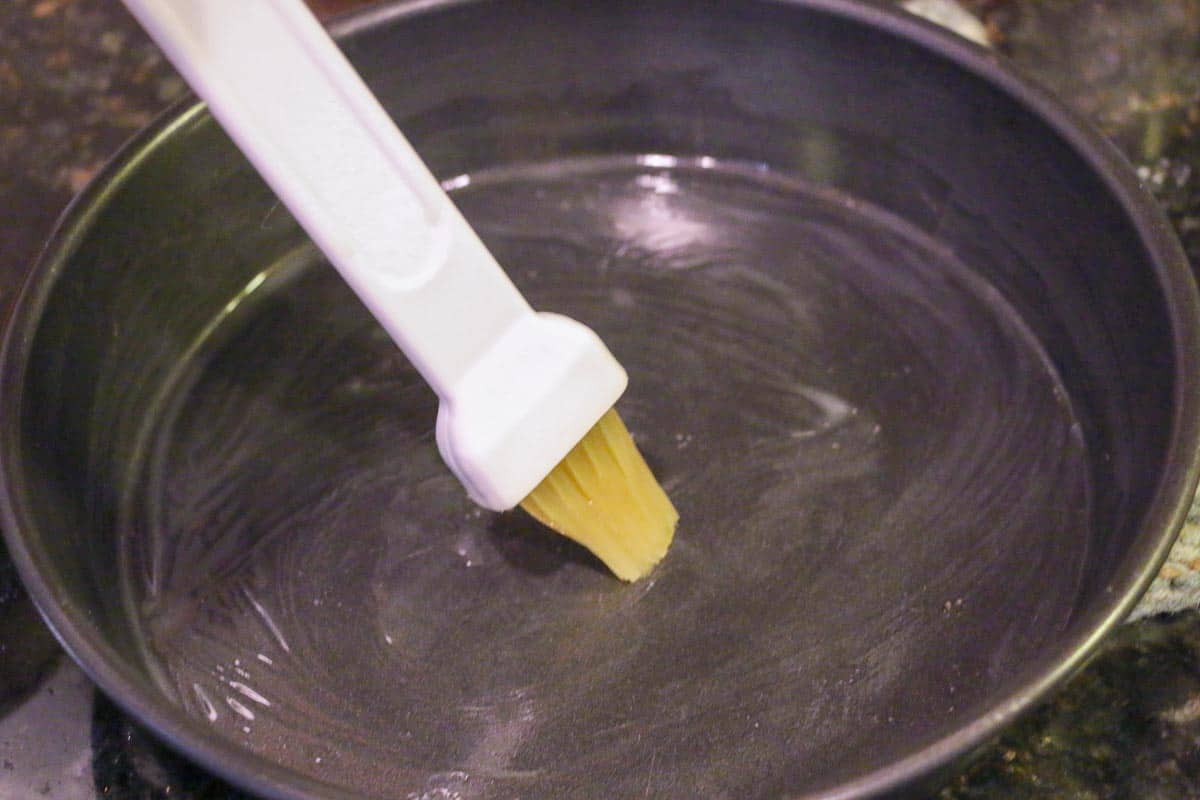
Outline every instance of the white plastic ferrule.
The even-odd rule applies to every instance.
[[[500,337],[448,396],[443,396],[437,420],[437,440],[441,454],[477,503],[493,510],[509,509],[519,503],[547,476],[602,416],[612,407],[625,389],[628,377],[592,330],[566,317],[542,312],[523,317]]]

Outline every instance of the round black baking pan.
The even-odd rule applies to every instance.
[[[0,466],[7,545],[32,596],[61,642],[107,694],[185,756],[268,798],[863,798],[909,789],[974,751],[1078,668],[1130,610],[1172,544],[1196,482],[1198,301],[1190,271],[1164,220],[1111,146],[992,54],[892,10],[854,2],[510,1],[385,3],[336,26],[342,46],[534,305],[573,315],[598,331],[631,374],[620,411],[682,514],[672,553],[645,581],[618,583],[588,555],[519,514],[475,510],[436,456],[432,395],[200,106],[179,106],[130,144],[66,213],[11,317],[0,375]]]

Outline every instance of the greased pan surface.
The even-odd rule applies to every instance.
[[[435,455],[431,395],[202,110],[182,109],[133,143],[69,211],[12,320],[3,369],[5,527],[14,558],[54,631],[104,689],[186,755],[265,797],[863,797],[906,786],[981,743],[1081,662],[1137,597],[1168,548],[1195,480],[1197,302],[1188,269],[1166,226],[1110,148],[990,56],[904,17],[857,3],[656,3],[398,3],[349,20],[341,28],[347,51],[535,306],[570,313],[596,328],[632,374],[620,410],[683,514],[676,547],[649,580],[621,586],[582,552],[517,515],[490,516],[471,507]]]

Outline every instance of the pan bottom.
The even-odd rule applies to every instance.
[[[183,364],[151,419],[121,511],[123,591],[150,669],[173,700],[243,746],[307,775],[375,797],[594,797],[599,775],[609,796],[754,798],[818,791],[931,744],[939,731],[965,726],[1028,677],[1017,671],[1067,627],[1086,559],[1090,502],[1085,449],[1068,397],[1038,343],[1004,299],[935,240],[878,210],[752,165],[645,156],[568,160],[487,171],[449,181],[456,201],[535,307],[571,314],[598,331],[631,375],[619,410],[682,515],[674,548],[649,579],[619,584],[588,554],[516,512],[497,515],[474,508],[439,459],[433,439],[436,400],[357,300],[309,246],[262,273]]]

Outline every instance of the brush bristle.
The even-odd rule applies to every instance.
[[[661,560],[670,545],[678,518],[678,513],[645,462],[616,411],[611,409],[601,419],[520,505],[545,525],[583,545],[600,558],[617,577],[630,582],[643,577]]]

